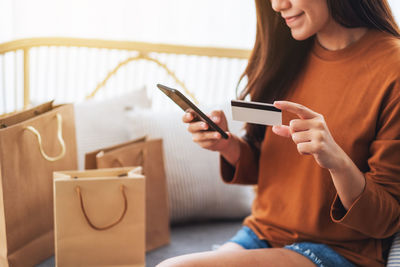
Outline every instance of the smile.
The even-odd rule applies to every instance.
[[[287,25],[289,26],[289,24],[291,24],[298,20],[304,13],[305,12],[303,12],[299,14],[294,16],[282,17],[284,18]]]

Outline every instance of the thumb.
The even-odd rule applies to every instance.
[[[210,115],[212,120],[216,123],[218,123],[222,121],[225,117],[223,111],[219,110],[216,110],[212,111]]]
[[[287,137],[287,138],[291,137],[291,135],[289,127],[284,125],[279,125],[281,126],[276,125],[272,127],[272,131],[276,134],[280,136]]]

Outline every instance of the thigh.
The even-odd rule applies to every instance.
[[[244,250],[245,248],[238,244],[233,242],[228,242],[224,244],[219,247],[218,250]]]
[[[279,248],[267,248],[269,249],[235,250],[221,250],[191,254],[175,257],[162,262],[157,266],[160,267],[205,267],[222,267],[227,266],[231,267],[254,266],[260,266],[267,267],[271,266],[278,267],[288,267],[292,266],[305,267],[316,267],[312,261],[296,252],[287,249]]]

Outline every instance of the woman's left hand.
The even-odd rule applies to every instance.
[[[343,161],[346,157],[345,153],[334,140],[322,115],[306,107],[299,104],[287,101],[275,101],[274,106],[280,109],[297,115],[300,119],[291,120],[289,125],[273,126],[272,130],[276,134],[285,137],[291,137],[297,147],[298,152],[303,155],[313,155],[317,163],[322,167],[330,170],[334,170],[342,166]]]

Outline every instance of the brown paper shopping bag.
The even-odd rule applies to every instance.
[[[0,266],[25,267],[34,265],[51,256],[54,252],[53,219],[53,172],[57,170],[72,169],[77,169],[77,158],[73,106],[69,105],[54,106],[50,102],[40,106],[0,118]]]
[[[143,175],[138,174],[138,168],[131,167],[129,168],[103,169],[87,171],[66,171],[54,173],[54,210],[55,232],[55,259],[57,267],[88,266],[145,266],[145,179]]]
[[[102,149],[86,154],[85,165],[85,169],[121,167],[132,166],[142,166],[144,175],[146,176],[146,252],[170,243],[170,237],[168,202],[166,179],[163,157],[162,139],[148,140],[141,138],[135,140],[112,147]]]

